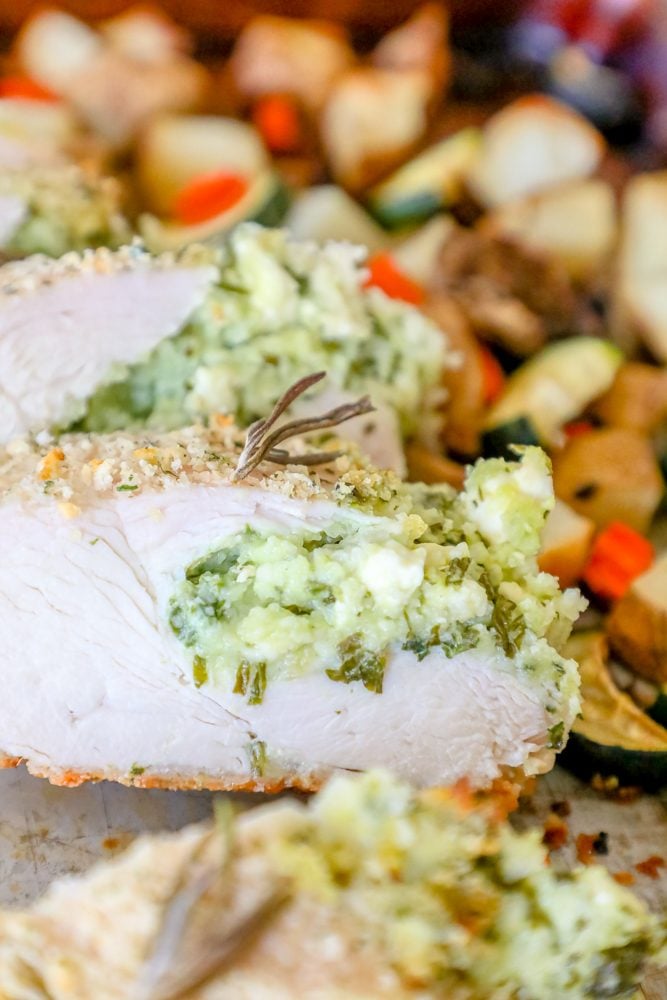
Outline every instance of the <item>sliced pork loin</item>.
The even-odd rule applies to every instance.
[[[70,253],[55,261],[42,256],[8,264],[0,269],[0,444],[21,434],[62,423],[80,415],[81,403],[109,376],[113,366],[124,366],[139,361],[164,338],[174,335],[203,300],[217,276],[217,269],[207,260],[191,252],[176,257],[170,253],[155,258],[134,246],[115,252],[103,249],[82,254]]]
[[[268,413],[287,385],[312,372],[326,369],[330,375],[325,406],[370,392],[377,411],[372,421],[360,421],[348,431],[377,464],[404,471],[402,441],[408,434],[433,443],[442,427],[442,373],[452,360],[444,333],[416,309],[365,286],[364,250],[347,244],[318,245],[291,240],[285,232],[248,225],[239,227],[220,250],[197,248],[155,257],[135,247],[70,254],[53,261],[37,257],[0,267],[0,445],[25,432],[72,428],[98,432],[132,429],[168,430],[207,420],[212,413],[229,413],[245,426]],[[86,239],[81,210],[63,235]],[[6,217],[13,225],[17,204],[6,205]],[[107,201],[106,220],[113,236],[111,204]],[[53,198],[49,200],[50,230],[54,225]],[[310,406],[318,387],[299,405]]]
[[[418,794],[380,771],[362,776],[337,778],[307,804],[284,800],[231,817],[231,809],[217,828],[205,823],[171,835],[144,837],[119,858],[101,865],[83,879],[58,882],[30,910],[0,914],[0,994],[7,1000],[149,1000],[372,1000],[383,997],[395,1000],[501,1000],[519,996],[534,1000],[629,996],[640,981],[646,963],[665,943],[665,931],[639,900],[599,865],[581,867],[568,877],[548,866],[547,852],[532,833],[516,833],[503,820],[503,804],[496,799],[480,802],[446,790]]]
[[[481,461],[469,474],[465,491],[406,484],[347,455],[318,470],[264,465],[239,482],[234,477],[240,432],[224,426],[156,436],[68,436],[53,446],[14,442],[0,472],[0,633],[3,637],[0,749],[10,764],[25,759],[30,770],[59,784],[106,778],[128,783],[184,787],[276,789],[286,785],[315,789],[330,772],[386,766],[418,785],[438,785],[466,777],[478,788],[514,768],[533,773],[549,769],[579,707],[577,666],[557,653],[582,605],[577,591],[560,592],[554,578],[536,572],[539,534],[553,495],[545,456],[535,448],[519,462]]]

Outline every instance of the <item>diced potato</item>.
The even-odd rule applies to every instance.
[[[379,227],[368,213],[347,192],[335,185],[323,185],[310,188],[300,193],[294,202],[285,221],[285,225],[296,238],[321,242],[329,240],[345,240],[365,246],[373,253],[388,247],[389,239],[387,233]]]
[[[16,41],[16,55],[23,68],[30,77],[57,93],[61,93],[71,80],[89,69],[101,56],[105,48],[103,40],[99,34],[76,18],[64,12],[47,8],[35,14],[26,22]]]
[[[646,572],[635,580],[625,595],[616,603],[607,622],[608,637],[615,652],[639,673],[652,680],[667,684],[667,552]]]
[[[605,148],[604,139],[589,122],[571,108],[543,95],[532,95],[516,100],[494,115],[483,128],[483,140],[479,155],[469,174],[468,183],[472,192],[484,206],[495,207],[567,182],[591,176],[600,162]]]
[[[409,20],[384,36],[373,51],[371,61],[380,68],[400,71],[419,69],[428,71],[435,91],[441,91],[450,78],[452,64],[451,55],[448,45],[449,22],[446,10],[440,3],[427,3],[417,9]]]
[[[579,514],[564,502],[557,499],[554,507],[547,518],[542,537],[542,546],[538,558],[540,569],[557,577],[562,587],[573,586],[578,580],[588,557],[596,525],[592,520]]]
[[[448,393],[444,433],[444,439],[449,449],[461,455],[472,456],[479,452],[479,440],[483,419],[485,382],[479,346],[468,321],[454,299],[445,295],[433,295],[424,305],[424,310],[441,328],[447,337],[450,347],[458,356],[459,366],[446,372],[443,381]]]
[[[624,343],[637,335],[658,360],[667,364],[667,171],[634,176],[627,185],[624,193],[622,217],[622,234],[614,310],[615,333]]]
[[[620,368],[610,389],[592,405],[591,411],[602,423],[612,426],[632,428],[644,433],[649,434],[667,419],[667,369],[639,362],[627,362]]]
[[[398,72],[371,67],[361,67],[347,72],[336,80],[325,105],[320,122],[322,144],[332,173],[341,186],[358,192],[373,183],[407,157],[424,134],[428,123],[431,83],[427,73],[419,70]]]
[[[624,428],[604,428],[571,439],[561,452],[553,457],[555,494],[584,516],[589,517],[601,528],[614,521],[622,521],[642,534],[647,532],[664,492],[664,483],[649,439],[637,431]]]
[[[508,202],[486,216],[481,227],[483,232],[516,240],[527,247],[553,255],[561,261],[573,279],[584,280],[595,276],[608,261],[615,243],[617,230],[615,195],[610,185],[597,179],[575,181],[517,201]]]
[[[101,23],[98,28],[114,49],[133,60],[152,64],[170,61],[175,55],[189,51],[191,44],[187,31],[173,21],[157,7],[153,8],[137,5]]]
[[[32,77],[68,101],[90,126],[115,145],[122,147],[130,140],[140,125],[152,115],[165,110],[185,110],[196,106],[201,99],[208,83],[208,73],[200,64],[176,53],[169,59],[154,63],[133,58],[108,44],[102,36],[74,18],[56,11],[46,10],[30,19],[18,38],[16,52],[23,69]]]
[[[436,274],[441,251],[446,241],[453,231],[455,224],[451,216],[439,215],[428,221],[415,232],[395,246],[392,251],[392,256],[401,271],[426,288],[430,287]]]
[[[271,16],[259,16],[250,20],[238,38],[231,61],[231,71],[236,86],[243,97],[251,101],[267,94],[286,93],[298,98],[304,106],[314,111],[322,106],[336,78],[355,62],[356,58],[343,31],[330,22]]]
[[[412,443],[406,446],[406,457],[408,468],[408,478],[414,482],[423,482],[429,484],[448,483],[458,490],[463,488],[465,473],[464,466],[442,455],[436,453],[418,444]]]
[[[207,116],[163,115],[153,119],[143,132],[137,147],[136,162],[138,181],[148,207],[157,214],[168,215],[173,205],[174,198],[187,182],[199,175],[222,170],[241,173],[250,179],[267,169],[268,155],[256,130],[246,123],[222,117]]]

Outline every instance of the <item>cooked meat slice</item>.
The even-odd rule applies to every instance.
[[[36,431],[61,422],[80,416],[81,402],[109,377],[112,365],[128,365],[140,360],[163,339],[176,333],[204,299],[217,274],[214,266],[197,263],[188,253],[177,259],[172,255],[155,258],[132,246],[114,254],[104,250],[68,255],[55,262],[39,257],[7,265],[0,270],[0,441],[7,441],[24,432]]]
[[[98,432],[127,429],[167,430],[210,419],[212,414],[232,414],[244,427],[267,414],[288,385],[313,371],[328,370],[330,388],[340,400],[369,393],[377,409],[372,421],[365,420],[352,432],[377,462],[402,469],[401,440],[414,436],[426,443],[437,440],[442,424],[442,373],[451,360],[445,336],[415,308],[367,287],[362,248],[333,243],[323,248],[291,239],[284,232],[249,225],[238,227],[220,250],[191,247],[177,255],[150,256],[136,247],[66,257],[58,261],[34,260],[0,269],[0,371],[0,443],[23,431],[72,427]]]
[[[59,881],[30,910],[0,913],[0,991],[7,1000],[117,1000],[120,996],[204,1000],[377,1000],[386,996],[397,1000],[502,1000],[513,995],[539,1000],[629,996],[640,981],[646,964],[665,944],[665,927],[600,865],[581,867],[569,876],[548,867],[547,853],[532,832],[516,833],[507,825],[499,799],[479,800],[458,790],[418,794],[381,771],[366,775],[336,779],[307,804],[286,800],[247,811],[217,828],[205,823],[173,834],[140,838],[124,855],[98,866],[84,878]]]
[[[554,579],[535,576],[539,531],[552,496],[545,460],[537,448],[513,465],[496,460],[476,466],[460,494],[446,486],[404,485],[390,473],[379,473],[346,457],[314,474],[299,465],[280,472],[264,467],[238,483],[233,478],[237,431],[182,431],[162,437],[66,437],[49,448],[16,442],[2,472],[0,622],[4,642],[0,751],[9,758],[24,758],[33,772],[64,783],[92,777],[189,787],[315,787],[332,771],[386,765],[420,786],[466,778],[483,787],[511,767],[532,773],[548,768],[578,709],[576,667],[556,652],[581,606],[576,590],[561,594]]]

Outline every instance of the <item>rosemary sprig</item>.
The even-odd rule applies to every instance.
[[[285,411],[296,399],[326,376],[326,372],[319,372],[303,378],[294,383],[277,402],[269,416],[254,422],[248,429],[245,443],[232,478],[235,482],[244,478],[263,461],[267,460],[276,464],[317,465],[332,461],[341,455],[342,451],[316,452],[294,455],[276,446],[289,438],[310,432],[336,426],[354,417],[375,411],[370,398],[365,396],[354,402],[339,406],[318,417],[297,418],[276,428],[275,424]]]

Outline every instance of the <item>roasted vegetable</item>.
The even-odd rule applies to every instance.
[[[17,60],[28,75],[71,103],[89,125],[116,146],[124,147],[152,115],[169,110],[187,110],[196,107],[202,99],[209,82],[208,73],[203,66],[174,49],[161,49],[162,58],[157,58],[158,51],[153,47],[150,60],[115,43],[68,14],[52,9],[44,9],[35,13],[22,29],[16,44]]]
[[[486,234],[479,228],[473,230],[457,227],[450,234],[443,248],[436,282],[438,289],[456,297],[479,337],[499,343],[506,351],[518,356],[531,355],[541,347],[548,338],[599,332],[600,318],[593,312],[587,299],[575,286],[561,262],[553,257],[511,240]]]
[[[509,458],[515,453],[515,445],[539,445],[540,443],[538,435],[530,419],[526,417],[521,416],[490,429],[484,430],[481,437],[482,453],[488,457],[496,457]]]
[[[566,749],[559,758],[567,767],[586,779],[599,775],[617,777],[621,783],[655,790],[667,785],[667,731],[644,713],[631,698],[616,687],[608,671],[606,641],[601,633],[593,632],[574,635],[567,644],[567,653],[579,662],[582,686],[582,717],[575,721]]]
[[[553,508],[547,518],[542,536],[542,545],[538,558],[540,569],[557,577],[563,588],[575,585],[580,577],[588,556],[595,529],[594,523],[588,518],[583,517],[562,501],[557,499]]]
[[[444,440],[449,449],[460,455],[475,455],[479,450],[479,436],[483,419],[484,397],[484,375],[478,343],[465,316],[454,300],[445,296],[437,295],[428,298],[423,309],[442,329],[452,349],[458,356],[458,366],[445,372],[444,383],[448,393],[444,431]]]
[[[423,482],[428,484],[447,483],[459,490],[463,488],[465,473],[464,466],[445,456],[436,453],[416,443],[406,445],[406,457],[409,480],[417,482]]]
[[[630,180],[624,191],[622,219],[622,238],[619,256],[618,277],[615,287],[615,333],[622,343],[630,344],[638,337],[659,361],[667,363],[667,172],[639,174]]]
[[[560,260],[574,280],[588,280],[595,277],[608,261],[616,239],[616,210],[614,194],[610,185],[599,179],[577,180],[531,196],[504,204],[483,219],[482,230],[491,234],[513,239],[531,249],[541,251]]]
[[[614,521],[623,522],[641,533],[646,533],[664,493],[664,482],[650,441],[643,434],[624,428],[604,428],[570,439],[564,449],[554,456],[554,479],[556,494],[581,514],[589,517],[601,528]]]
[[[452,218],[446,215],[438,215],[427,222],[408,237],[392,246],[392,256],[403,272],[426,288],[430,288],[436,274],[441,251],[455,224]]]
[[[250,100],[269,94],[283,93],[297,97],[304,107],[314,112],[323,104],[336,78],[354,63],[355,57],[342,30],[332,23],[315,20],[270,16],[260,16],[251,19],[240,34],[233,53],[231,66],[234,82],[243,98]]]
[[[663,554],[654,565],[634,581],[623,598],[616,603],[607,622],[607,630],[612,649],[637,672],[650,679],[667,685],[667,554]]]
[[[444,6],[436,2],[426,2],[406,22],[384,35],[371,54],[371,60],[377,67],[397,71],[416,70],[427,71],[431,79],[434,94],[441,94],[451,75],[451,55],[448,45],[449,24],[447,12]]]
[[[558,442],[562,426],[580,414],[585,407],[609,388],[622,361],[622,354],[615,346],[601,339],[589,337],[578,337],[569,339],[550,346],[526,362],[509,377],[504,393],[488,413],[485,423],[487,429],[492,429],[522,416],[529,418],[544,444]]]
[[[270,163],[268,155],[256,130],[246,123],[218,116],[160,115],[144,129],[137,147],[136,164],[137,176],[146,207],[160,216],[170,216],[176,198],[185,185],[194,178],[222,171],[241,175],[251,182],[269,169]]]
[[[338,78],[332,88],[322,113],[320,124],[322,145],[331,171],[336,181],[349,190],[359,192],[395,167],[410,154],[423,135],[428,124],[432,87],[428,74],[420,69],[399,72],[367,66],[350,70]]]
[[[607,392],[593,403],[589,411],[604,424],[614,426],[631,428],[647,434],[652,433],[659,425],[667,420],[667,368],[661,368],[641,362],[627,362],[619,368],[613,383]]]
[[[542,95],[530,95],[512,102],[488,120],[483,130],[483,139],[479,154],[469,173],[468,182],[470,189],[483,206],[494,207],[566,182],[590,176],[599,164],[604,151],[604,142],[600,134],[581,116],[564,104]]]
[[[478,151],[480,140],[480,130],[471,127],[463,130],[428,148],[406,164],[372,190],[368,199],[370,209],[383,225],[389,229],[418,224],[443,209],[455,204],[463,195],[465,176]]]
[[[286,226],[296,238],[321,242],[329,240],[345,240],[365,246],[371,253],[385,248],[389,241],[387,235],[375,222],[362,207],[341,188],[335,185],[322,185],[305,190],[296,197],[285,221]]]

